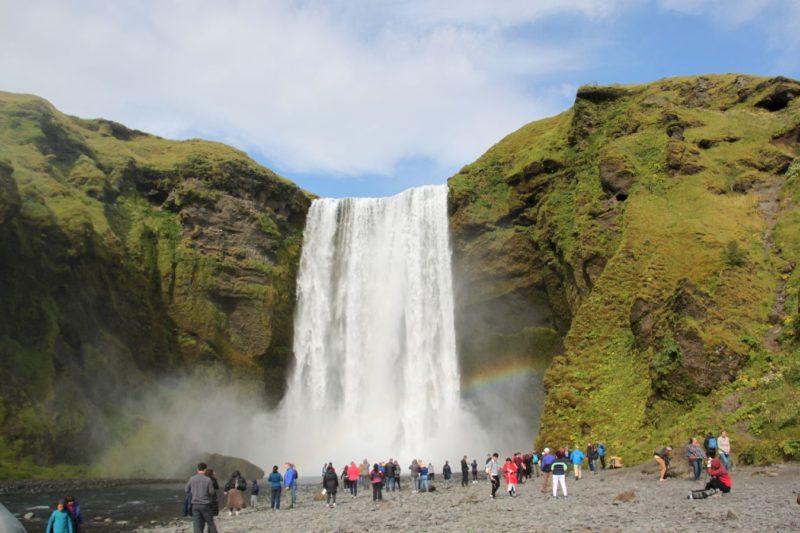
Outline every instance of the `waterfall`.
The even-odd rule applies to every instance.
[[[460,436],[471,435],[471,450],[480,442],[475,421],[461,406],[458,360],[456,350],[446,186],[425,186],[387,198],[318,199],[313,202],[307,217],[297,288],[297,306],[294,330],[295,363],[281,408],[287,427],[284,444],[287,452],[319,466],[326,461],[398,458],[429,457],[441,468],[443,457],[455,464],[467,450]]]

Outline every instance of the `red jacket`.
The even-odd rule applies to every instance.
[[[710,476],[714,477],[719,479],[722,484],[730,488],[732,485],[732,481],[727,470],[718,458],[713,458],[708,468],[708,472]]]
[[[359,468],[356,464],[351,464],[347,469],[347,476],[349,481],[357,481],[359,478]]]
[[[506,483],[509,484],[517,484],[517,466],[512,462],[509,462],[504,463],[503,471],[505,475]]]

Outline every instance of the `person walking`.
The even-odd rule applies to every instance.
[[[519,471],[516,463],[509,456],[505,461],[503,468],[503,471],[507,485],[507,490],[510,497],[516,497],[516,485],[518,481],[518,473]]]
[[[462,487],[468,486],[469,482],[469,466],[466,455],[461,459]]]
[[[258,496],[260,491],[260,487],[257,480],[254,479],[251,483],[251,490],[250,505],[254,510],[257,509],[258,503]]]
[[[347,468],[347,475],[349,483],[350,489],[350,493],[352,497],[356,497],[358,489],[359,470],[358,466],[353,460]]]
[[[336,504],[336,496],[339,484],[339,479],[331,463],[327,467],[323,476],[323,487],[326,498],[326,503],[329,508],[335,508]]]
[[[267,478],[271,486],[271,510],[277,511],[280,509],[281,485],[283,478],[278,470],[278,466],[276,464]]]
[[[66,504],[64,500],[62,500],[57,503],[56,509],[52,513],[48,521],[46,529],[46,533],[75,533],[72,519],[66,508]]]
[[[211,477],[206,474],[207,465],[201,462],[197,466],[197,473],[189,479],[185,487],[185,493],[191,493],[192,517],[194,533],[203,533],[207,525],[209,533],[218,533],[214,521],[211,508],[212,498],[216,496],[216,492]]]
[[[706,456],[704,450],[700,447],[698,438],[692,438],[686,449],[686,456],[692,468],[695,482],[699,480],[702,472],[702,463]]]
[[[435,475],[434,466],[429,462],[427,467],[428,471],[428,477],[429,481],[434,481],[435,479]]]
[[[548,485],[548,483],[552,481],[552,471],[551,467],[556,458],[555,456],[551,454],[549,448],[544,448],[543,453],[541,460],[541,470],[543,479],[541,491],[542,493],[546,493]]]
[[[399,463],[396,458],[393,463],[394,468],[395,482],[396,487],[398,492],[401,491],[401,468]]]
[[[659,481],[664,481],[668,472],[670,464],[670,455],[673,449],[671,446],[665,446],[654,452],[654,459],[660,467],[660,476]]]
[[[601,464],[602,469],[606,470],[605,451],[605,447],[603,443],[599,443],[597,447],[597,452],[599,460]]]
[[[486,467],[486,472],[489,479],[491,483],[491,499],[495,499],[496,495],[496,491],[498,490],[500,482],[499,477],[498,453],[494,453]]]
[[[384,474],[381,471],[378,463],[375,463],[373,468],[370,473],[370,481],[372,486],[373,494],[373,501],[382,501],[382,490]]]
[[[719,456],[726,470],[730,471],[730,454],[731,450],[730,441],[727,431],[723,430],[717,440]]]
[[[596,448],[591,442],[587,446],[586,456],[588,460],[588,464],[590,471],[594,474],[596,474],[596,465],[598,456]]]
[[[451,477],[452,477],[452,470],[448,460],[446,460],[442,470],[442,473],[445,484],[449,485]]]
[[[574,474],[574,478],[576,481],[582,479],[582,462],[584,458],[584,454],[577,446],[570,455],[569,459],[573,466]]]
[[[285,463],[284,486],[289,492],[290,490],[291,501],[289,509],[293,509],[295,507],[297,498],[297,485],[298,473],[293,463]]]
[[[557,495],[558,486],[561,486],[565,498],[568,496],[566,482],[566,474],[568,470],[568,464],[561,451],[558,451],[554,460],[551,466],[552,477],[553,479],[552,494],[555,499]]]
[[[471,466],[473,481],[471,482],[476,483],[478,482],[478,464],[476,459],[473,459]],[[488,462],[487,460],[487,465],[491,460],[491,455]]]

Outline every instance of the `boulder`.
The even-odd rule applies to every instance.
[[[622,195],[627,196],[635,178],[635,173],[631,169],[624,158],[619,156],[608,156],[601,159],[599,163],[599,178],[604,191],[618,198]]]

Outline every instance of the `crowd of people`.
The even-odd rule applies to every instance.
[[[684,455],[691,468],[694,482],[698,482],[705,471],[706,479],[705,488],[691,491],[688,498],[693,499],[699,499],[730,492],[732,485],[730,474],[731,443],[726,430],[722,431],[718,437],[714,436],[712,432],[708,432],[701,447],[699,437],[691,437],[684,449]],[[660,468],[660,474],[659,481],[664,481],[669,477],[673,450],[672,446],[665,446],[654,452],[654,459]]]

